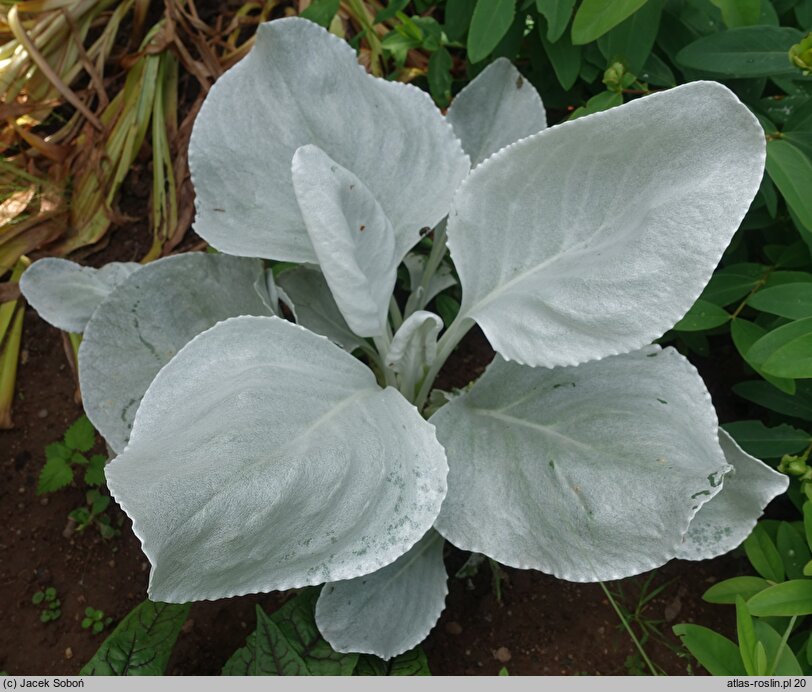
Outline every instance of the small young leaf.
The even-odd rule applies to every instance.
[[[812,614],[812,580],[804,579],[796,579],[774,585],[750,598],[747,604],[749,611],[754,615],[763,617],[772,616],[796,616]]]
[[[386,21],[395,17],[397,13],[403,11],[408,4],[409,0],[390,0],[385,8],[381,10],[375,15],[374,22],[376,24]],[[305,16],[304,11],[300,16]],[[335,3],[338,5],[340,1]]]
[[[604,91],[590,98],[585,105],[576,109],[567,120],[574,120],[581,117],[602,111],[621,105],[623,102],[623,97],[621,93],[613,91]]]
[[[39,591],[34,594],[32,598],[32,603],[36,605],[42,603],[45,598],[45,594],[41,591]]]
[[[743,545],[748,558],[758,573],[764,578],[774,582],[781,582],[784,578],[784,566],[777,548],[761,525],[757,525],[750,536],[746,539]]]
[[[95,431],[92,424],[87,417],[83,415],[72,424],[65,433],[64,440],[66,446],[72,450],[84,453],[90,450],[95,444]]]
[[[190,608],[189,604],[172,604],[158,603],[146,600],[132,610],[107,638],[93,657],[80,671],[80,675],[162,675],[165,671],[174,644]]]
[[[584,0],[576,12],[572,28],[572,42],[577,45],[589,43],[603,35],[638,10],[645,4],[646,0],[616,0],[612,2],[606,2],[606,0]]]
[[[515,0],[477,0],[472,16],[467,40],[468,58],[472,64],[479,62],[489,55],[496,47],[513,23],[515,12]]]
[[[770,586],[770,582],[762,578],[751,576],[742,576],[728,579],[713,585],[704,593],[702,597],[706,602],[718,604],[733,604],[739,596],[746,600],[760,591]]]
[[[106,459],[104,455],[94,455],[90,458],[88,467],[85,472],[84,479],[85,483],[90,486],[99,486],[105,483],[104,470]]]
[[[691,624],[680,624],[673,627],[674,633],[681,638],[682,642],[695,658],[713,675],[733,676],[745,674],[744,666],[737,646],[724,636],[705,627]]]
[[[47,460],[43,468],[40,473],[37,489],[37,494],[41,494],[55,491],[67,486],[73,479],[73,472],[68,462],[56,454],[47,454]]]

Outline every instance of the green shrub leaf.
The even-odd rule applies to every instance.
[[[751,597],[747,604],[750,611],[753,615],[765,617],[770,616],[796,616],[812,614],[812,580],[806,579],[796,579],[774,585]]]
[[[738,648],[734,643],[722,635],[712,630],[702,626],[690,624],[680,624],[673,627],[673,632],[681,638],[683,644],[700,663],[704,667],[713,675],[732,676],[746,674]]]
[[[515,0],[477,0],[472,16],[467,40],[468,58],[471,63],[479,62],[489,55],[496,47],[511,26],[515,13]]]
[[[160,675],[164,674],[172,649],[190,608],[189,604],[167,604],[145,600],[128,614],[104,642],[94,656],[80,671],[80,675]]]
[[[589,43],[595,40],[616,26],[643,6],[647,0],[616,0],[612,2],[606,2],[606,0],[584,0],[576,12],[572,28],[572,42],[577,45]]]

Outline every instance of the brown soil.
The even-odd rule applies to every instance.
[[[43,323],[30,308],[26,314],[24,343],[14,415],[16,429],[0,432],[0,514],[6,527],[0,540],[0,653],[0,668],[11,674],[75,674],[94,652],[105,635],[93,635],[80,627],[86,606],[93,606],[118,621],[145,596],[148,565],[125,517],[116,509],[109,510],[114,522],[122,521],[122,536],[104,541],[94,529],[65,536],[68,512],[83,503],[84,491],[80,483],[45,497],[36,495],[36,481],[44,460],[44,446],[61,438],[68,425],[82,413],[75,399],[75,382],[65,355],[60,332]],[[625,674],[639,665],[633,646],[598,584],[570,584],[539,573],[506,569],[500,602],[496,599],[490,567],[486,563],[473,579],[451,579],[446,611],[425,644],[434,674],[495,674],[504,665],[513,674]],[[705,563],[672,563],[655,573],[651,588],[668,583],[664,591],[645,608],[644,615],[661,635],[645,645],[652,659],[668,673],[678,674],[697,669],[681,652],[670,630],[671,623],[695,620],[732,635],[735,629],[730,608],[704,604],[699,597],[711,582],[746,571],[746,560],[730,557]],[[195,604],[179,638],[168,672],[172,674],[215,674],[253,627],[255,602],[270,610],[278,607],[282,596],[275,594]],[[444,386],[460,386],[479,372],[491,356],[486,341],[476,331],[444,375]],[[60,620],[42,624],[31,595],[48,585],[56,587],[63,606]],[[608,585],[613,591],[621,587],[625,606],[633,610],[646,576]],[[466,556],[449,548],[449,572],[454,574]]]

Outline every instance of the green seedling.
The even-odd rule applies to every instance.
[[[41,622],[45,623],[59,619],[61,615],[61,602],[54,587],[47,587],[46,589],[36,592],[31,599],[34,605],[42,605],[42,610],[40,614],[40,618]]]
[[[112,524],[110,517],[105,513],[110,503],[110,496],[102,494],[100,490],[94,488],[87,491],[86,496],[86,506],[79,507],[70,512],[68,517],[76,523],[76,531],[81,533],[91,526],[96,526],[103,538],[108,539],[116,537],[120,534],[120,530]]]
[[[95,430],[87,417],[83,415],[68,428],[62,441],[52,443],[45,448],[46,463],[40,474],[37,490],[38,494],[53,492],[69,485],[74,479],[74,474],[77,468],[84,468],[83,480],[87,485],[94,487],[102,485],[105,480],[104,474],[105,456],[100,454],[86,456],[96,443]]]
[[[94,609],[93,607],[87,607],[85,610],[85,616],[81,623],[82,629],[91,630],[93,634],[98,634],[101,632],[112,623],[112,617],[105,617],[103,610]]]

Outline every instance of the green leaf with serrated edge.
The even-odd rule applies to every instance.
[[[305,18],[323,27],[328,28],[339,9],[340,0],[313,0],[308,7],[301,12],[300,16]]]
[[[92,424],[87,417],[83,415],[72,424],[65,433],[64,439],[65,443],[70,449],[82,452],[88,452],[95,444],[95,431]]]
[[[747,300],[749,306],[764,312],[795,320],[812,316],[812,283],[791,283],[760,290]]]
[[[515,0],[477,0],[471,20],[467,41],[468,58],[471,63],[477,63],[489,55],[496,47],[513,23],[515,12]]]
[[[444,26],[446,33],[450,40],[456,41],[462,39],[468,31],[475,5],[471,0],[448,0],[446,4],[444,19]]]
[[[804,431],[785,424],[769,428],[760,421],[756,420],[746,420],[721,425],[737,442],[748,453],[759,458],[778,458],[785,454],[792,454],[802,450],[810,443],[810,435]]]
[[[796,579],[776,584],[753,596],[747,602],[748,608],[753,615],[764,617],[773,616],[783,617],[788,616],[798,616],[812,614],[812,580],[806,579]]]
[[[224,666],[223,674],[299,676],[311,674],[304,661],[296,652],[291,644],[271,618],[267,616],[261,608],[256,606],[257,627],[254,633],[250,636],[245,648],[248,654],[247,659],[241,650],[238,654],[244,655],[236,658],[234,670],[230,666],[232,659]],[[237,666],[237,661],[241,664],[247,663],[244,669]]]
[[[70,464],[61,457],[55,454],[49,454],[47,458],[46,462],[40,473],[37,490],[37,494],[41,494],[55,491],[65,487],[70,484],[73,479],[73,472]]]
[[[743,545],[748,558],[755,569],[764,578],[774,582],[781,582],[784,578],[784,566],[777,548],[762,526],[757,525],[751,534],[745,541]]]
[[[551,43],[546,37],[544,29],[544,22],[539,22],[538,28],[540,40],[561,86],[565,90],[571,89],[577,79],[581,68],[581,47],[573,45],[568,36],[563,35],[555,43]]]
[[[781,522],[778,528],[776,544],[785,567],[786,574],[789,579],[801,579],[803,575],[803,567],[812,557],[806,544],[804,536],[791,524],[787,522]]]
[[[84,481],[87,485],[94,486],[98,486],[103,485],[105,481],[104,470],[106,459],[104,455],[94,455],[90,458],[88,467],[85,472]]]
[[[738,648],[734,643],[719,633],[702,626],[690,624],[679,624],[672,628],[674,633],[679,636],[683,644],[698,661],[704,667],[713,675],[720,675],[729,676],[746,674]]]
[[[812,421],[812,387],[810,383],[798,382],[795,395],[788,395],[767,382],[760,380],[751,380],[737,383],[732,387],[732,391],[739,396],[758,405],[780,414]]]
[[[741,263],[726,267],[714,273],[701,295],[702,300],[721,306],[728,305],[748,295],[757,284],[760,278],[764,276],[767,270],[764,265],[753,263]]]
[[[803,225],[808,229],[812,229],[812,196],[809,192],[809,184],[812,179],[812,162],[806,154],[790,142],[779,139],[773,139],[767,143],[767,153],[766,168],[771,178],[785,199],[787,203]]]
[[[574,44],[584,44],[592,42],[619,24],[645,4],[646,0],[617,0],[613,2],[607,2],[603,0],[584,0],[576,12],[572,28],[572,40]]]
[[[761,0],[711,0],[712,4],[721,9],[723,20],[728,28],[733,28],[741,26],[748,26],[760,24],[760,20],[762,11],[762,4]]]
[[[182,625],[186,619],[190,604],[168,604],[145,600],[131,611],[107,638],[93,657],[80,671],[80,675],[163,675]]]
[[[551,43],[555,43],[564,33],[571,17],[575,4],[575,0],[535,0],[536,7],[539,13],[544,16],[547,22],[547,28],[546,37]]]
[[[660,0],[648,0],[643,6],[629,17],[599,38],[597,44],[601,52],[610,64],[614,62],[621,62],[628,71],[636,75],[640,73],[654,45],[660,22],[664,2]]]
[[[802,33],[796,29],[785,27],[756,26],[754,27],[741,27],[704,36],[685,47],[677,54],[676,61],[681,66],[705,72],[739,78],[793,74],[797,71],[787,58],[787,50],[801,39]]]
[[[765,329],[740,317],[732,320],[730,328],[732,339],[737,350],[746,363],[769,382],[781,390],[792,395],[796,389],[795,381],[791,379],[774,377],[765,373],[748,359],[747,354],[754,343],[766,333]]]
[[[452,82],[451,71],[453,63],[451,56],[445,48],[442,48],[432,54],[429,60],[427,76],[431,95],[435,102],[441,107],[446,107],[451,99],[451,86]]]
[[[262,614],[274,627],[275,636],[284,640],[284,645],[303,662],[305,672],[300,675],[351,675],[358,660],[358,654],[344,654],[333,651],[320,635],[314,621],[314,608],[320,589],[306,589],[269,616]],[[259,628],[246,639],[246,646],[234,653],[223,668],[223,675],[239,675],[272,674],[251,672],[258,669],[257,656],[257,639],[262,636]],[[267,646],[260,642],[259,646]]]
[[[392,659],[385,661],[375,656],[365,654],[360,656],[353,675],[365,676],[369,675],[386,676],[427,676],[431,674],[425,653],[421,647],[417,647]]]
[[[698,299],[681,320],[673,327],[674,331],[702,331],[720,326],[730,320],[730,314],[715,304],[702,299]]]
[[[737,633],[739,645],[739,651],[745,670],[748,675],[756,675],[755,650],[756,639],[752,617],[742,596],[737,595],[735,599],[737,622]]]
[[[741,576],[728,579],[713,585],[703,594],[702,599],[709,603],[720,604],[732,604],[736,602],[736,597],[740,596],[746,600],[760,591],[770,586],[770,582],[760,577],[748,576]]]
[[[755,342],[748,352],[748,359],[766,373],[777,377],[796,378],[812,378],[812,316],[777,327]]]

